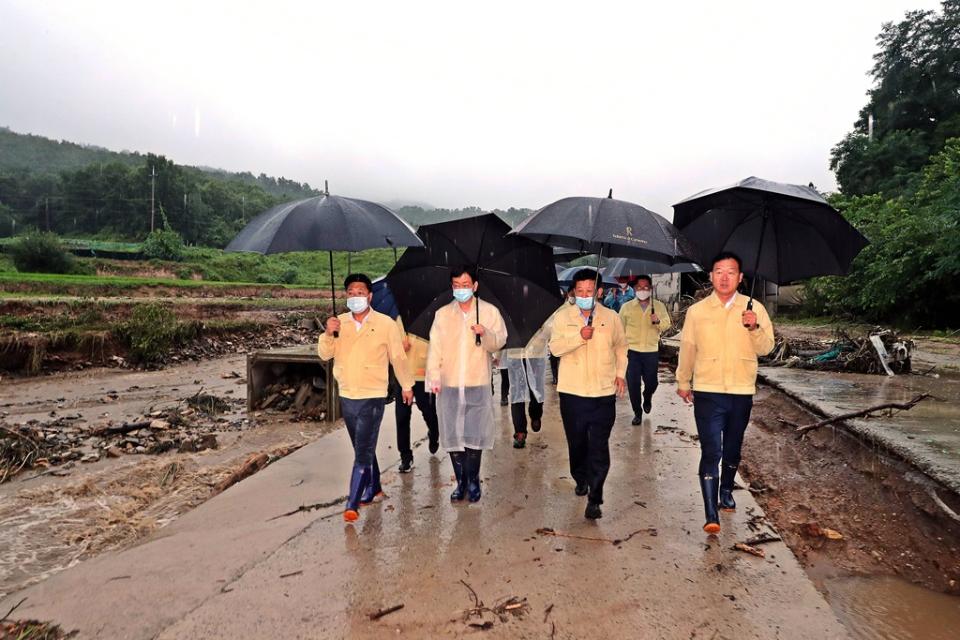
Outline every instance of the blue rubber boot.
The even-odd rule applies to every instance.
[[[369,466],[359,465],[355,463],[352,470],[350,481],[349,492],[345,510],[343,516],[345,521],[352,522],[358,519],[359,515],[358,509],[359,509],[361,497],[366,488],[369,483],[371,475]]]
[[[734,480],[738,467],[730,465],[722,464],[719,490],[719,505],[721,510],[726,511],[736,511],[736,504],[732,494],[734,486]]]
[[[360,500],[360,505],[368,505],[372,503],[379,497],[384,496],[380,480],[380,469],[375,455],[373,464],[366,467],[370,474],[370,480]]]
[[[720,532],[719,518],[717,509],[718,503],[718,499],[719,479],[712,475],[700,476],[700,486],[703,499],[705,514],[705,523],[703,527],[704,531],[710,534],[715,534]]]

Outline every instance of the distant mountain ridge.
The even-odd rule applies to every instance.
[[[34,134],[13,132],[9,127],[0,126],[0,170],[23,171],[50,174],[79,169],[94,164],[120,163],[129,166],[141,166],[148,155],[133,151],[114,151],[94,145],[87,145],[63,140],[59,141]],[[282,177],[277,178],[261,173],[256,176],[249,172],[231,172],[216,168],[181,165],[185,169],[199,172],[224,180],[259,186],[271,195],[293,199],[314,196],[320,193],[306,182],[302,183]]]

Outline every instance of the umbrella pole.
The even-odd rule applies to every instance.
[[[602,261],[603,249],[603,245],[601,244],[597,262],[595,281],[595,298],[593,306],[591,307],[591,311],[587,321],[587,326],[592,326],[595,308],[597,304],[596,293],[599,289],[600,281],[600,265]]]
[[[751,278],[751,283],[750,294],[747,307],[747,310],[753,310],[753,305],[754,289],[756,281],[758,277],[758,272],[764,237],[767,224],[767,212],[766,205],[764,205],[761,229],[753,274]]]
[[[333,309],[333,316],[335,317],[337,314],[336,307],[335,294],[334,275],[334,271],[332,251],[328,251],[330,272],[331,290],[331,298]],[[334,332],[334,336],[335,338],[339,337],[339,332]]]

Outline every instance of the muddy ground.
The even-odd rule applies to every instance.
[[[745,440],[741,471],[755,497],[804,566],[817,570],[817,575],[825,578],[837,575],[895,575],[928,588],[947,593],[960,594],[960,525],[930,498],[935,484],[910,466],[855,438],[839,427],[824,427],[798,440],[791,428],[779,424],[778,417],[804,425],[819,419],[776,390],[761,388],[756,399],[749,436]],[[959,497],[940,490],[938,495],[955,510],[960,510]],[[832,542],[822,534],[825,529],[837,530],[845,539]]]
[[[171,451],[157,455],[140,454],[127,450],[116,458],[105,455],[91,464],[75,461],[53,466],[42,465],[24,470],[0,487],[0,595],[25,587],[80,561],[109,550],[130,546],[214,495],[216,486],[253,456],[266,452],[270,462],[321,436],[335,426],[324,422],[291,420],[290,414],[258,411],[248,417],[245,408],[244,356],[231,356],[171,367],[159,372],[99,369],[4,381],[0,387],[0,423],[12,426],[34,420],[49,423],[68,416],[70,428],[79,429],[130,422],[154,411],[186,406],[188,400],[200,392],[224,399],[231,408],[205,420],[195,420],[203,431],[216,435],[217,448],[196,453]]]

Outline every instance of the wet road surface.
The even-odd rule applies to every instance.
[[[767,543],[763,560],[731,549],[733,544],[754,534],[746,521],[762,513],[747,491],[736,492],[740,510],[722,518],[724,532],[712,539],[701,532],[703,516],[695,475],[698,454],[691,408],[680,406],[672,384],[663,383],[655,399],[654,414],[638,427],[630,426],[629,402],[622,400],[611,441],[612,468],[607,481],[603,520],[591,522],[582,518],[586,499],[574,496],[554,389],[549,386],[543,432],[530,435],[527,449],[511,448],[509,408],[500,406],[500,438],[494,450],[483,455],[484,498],[477,504],[451,504],[447,496],[454,486],[448,458],[430,456],[421,440],[413,474],[397,475],[392,406],[386,412],[378,448],[388,500],[363,509],[356,525],[342,523],[340,505],[275,519],[302,505],[335,501],[344,495],[351,455],[345,430],[339,429],[193,510],[138,547],[92,559],[0,602],[0,610],[28,596],[18,615],[53,620],[85,637],[162,638],[278,637],[297,638],[461,636],[481,632],[471,624],[491,623],[495,637],[826,638],[847,635],[783,542]],[[470,590],[490,609],[512,596],[525,600],[529,608],[525,614],[464,616],[478,604]],[[619,544],[536,533],[543,526],[568,535],[624,540]],[[370,614],[400,604],[405,607],[372,622]],[[414,435],[424,435],[425,427],[414,411]]]

